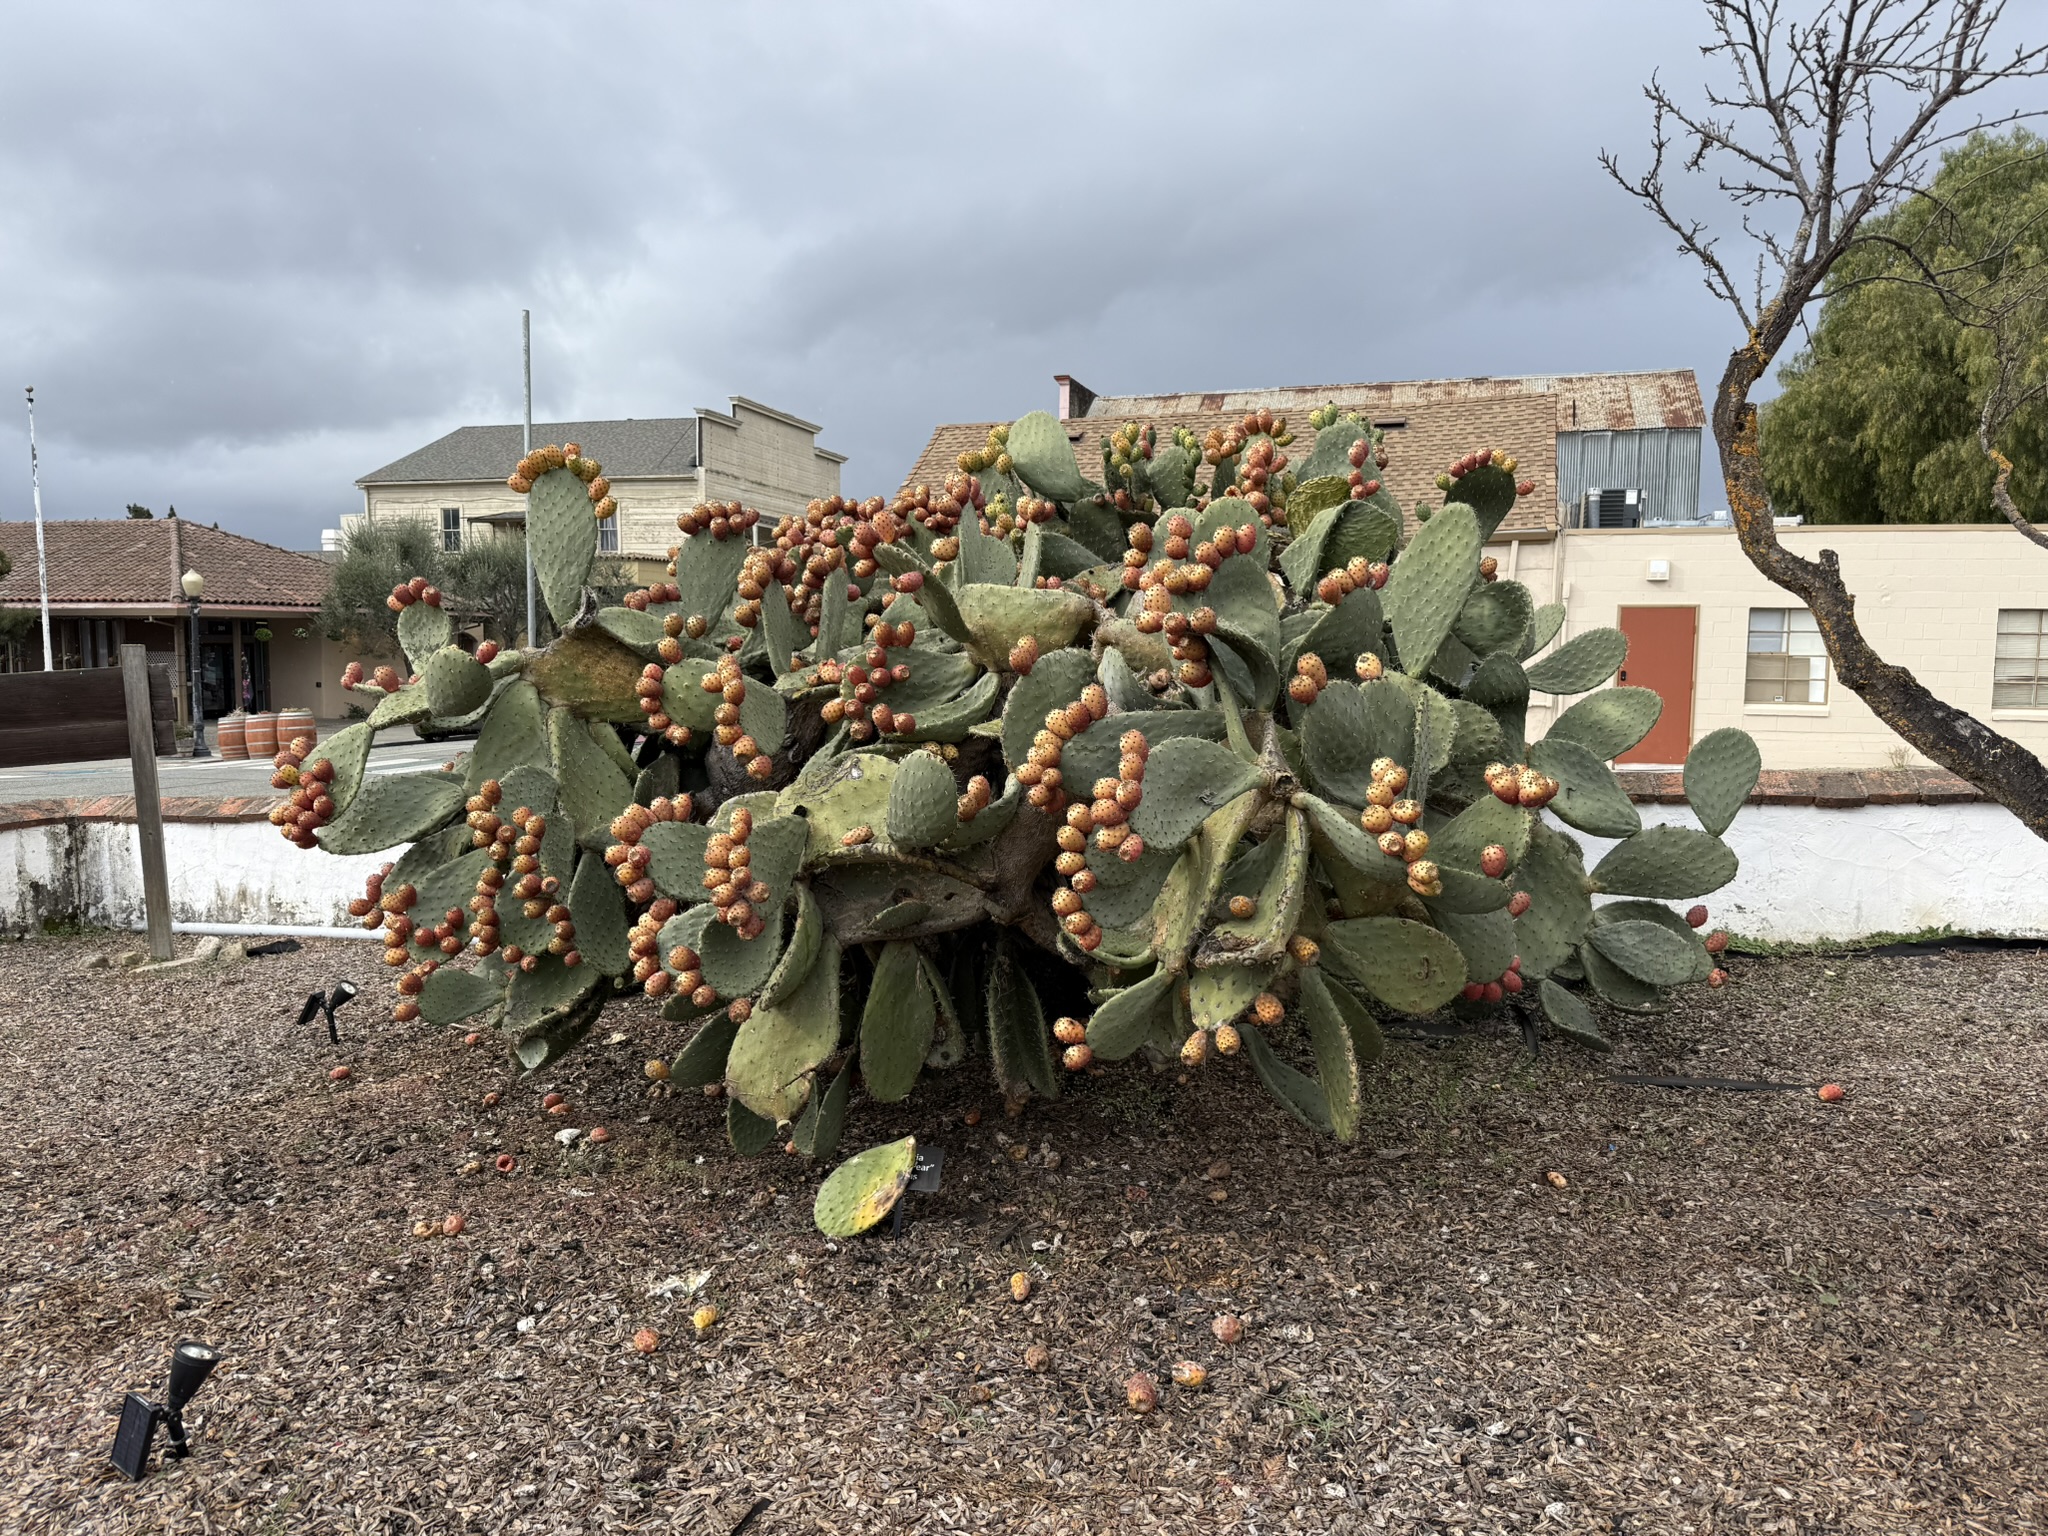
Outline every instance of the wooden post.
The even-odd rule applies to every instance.
[[[156,757],[157,743],[151,708],[147,653],[144,645],[123,643],[120,652],[138,831],[139,835],[149,950],[153,960],[164,961],[174,957],[167,868]]]

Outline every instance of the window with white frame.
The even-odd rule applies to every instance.
[[[454,552],[461,550],[463,537],[461,511],[460,507],[442,507],[440,511],[440,528],[443,551]]]
[[[617,553],[619,545],[618,517],[616,513],[612,517],[597,522],[597,548],[600,553]]]
[[[1992,703],[1994,708],[2048,709],[2048,609],[2001,609],[1998,614]]]
[[[1814,616],[1806,609],[1750,609],[1744,699],[1747,704],[1821,705],[1827,702],[1828,662]]]

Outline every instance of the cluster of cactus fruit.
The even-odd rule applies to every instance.
[[[1574,1042],[1605,1048],[1589,998],[1624,1013],[1663,1009],[1674,987],[1718,978],[1721,944],[1663,902],[1704,896],[1736,873],[1723,833],[1757,778],[1757,752],[1742,732],[1716,731],[1693,747],[1683,776],[1697,825],[1645,825],[1608,764],[1656,724],[1657,694],[1608,684],[1627,648],[1614,629],[1558,638],[1563,614],[1493,568],[1483,546],[1528,486],[1504,452],[1470,453],[1442,476],[1446,500],[1412,529],[1378,480],[1387,452],[1369,423],[1331,407],[1294,458],[1286,422],[1262,410],[1206,435],[1118,425],[1101,444],[1105,484],[1084,477],[1064,426],[1040,412],[998,429],[940,485],[860,502],[834,497],[770,525],[735,503],[685,512],[665,580],[602,609],[588,595],[596,469],[569,444],[521,462],[539,587],[562,636],[546,649],[466,652],[425,592],[394,593],[411,679],[383,678],[376,708],[301,767],[284,835],[346,854],[409,845],[358,906],[385,931],[404,1016],[451,1025],[485,1014],[529,1069],[572,1047],[612,997],[638,990],[698,1029],[669,1070],[674,1084],[722,1088],[735,1145],[830,1152],[855,1082],[875,1100],[903,1099],[922,1073],[981,1055],[1012,1106],[1138,1054],[1160,1064],[1240,1057],[1288,1112],[1343,1139],[1357,1132],[1362,1081],[1388,1016],[1512,1007]],[[479,732],[472,752],[445,772],[364,776],[364,756],[379,729],[422,721]],[[1574,702],[1527,740],[1531,695]],[[1614,842],[1590,872],[1574,831]]]

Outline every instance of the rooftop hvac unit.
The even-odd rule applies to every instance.
[[[1635,489],[1589,489],[1584,494],[1581,526],[1589,528],[1636,528],[1642,525],[1644,508],[1640,492]]]

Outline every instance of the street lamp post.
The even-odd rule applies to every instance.
[[[187,599],[190,617],[191,678],[191,708],[193,731],[192,758],[204,758],[210,756],[204,737],[203,701],[199,617],[204,585],[203,577],[196,570],[188,569],[180,578],[180,585]]]

